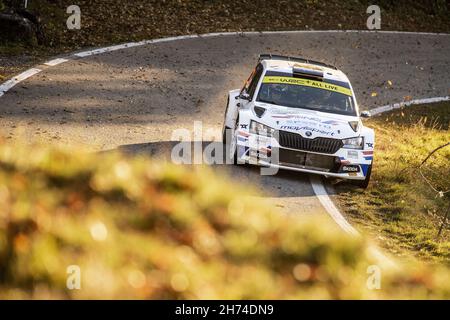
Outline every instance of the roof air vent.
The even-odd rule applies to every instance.
[[[294,67],[293,70],[293,76],[296,77],[304,78],[314,80],[323,81],[323,72],[321,71],[305,68],[300,68]]]

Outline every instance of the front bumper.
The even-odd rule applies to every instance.
[[[237,151],[238,161],[258,165],[269,167],[289,170],[316,174],[343,179],[358,180],[364,180],[369,167],[372,163],[373,155],[373,150],[360,150],[346,149],[342,148],[333,154],[327,154],[304,151],[282,147],[275,138],[262,136],[239,130],[237,133]]]

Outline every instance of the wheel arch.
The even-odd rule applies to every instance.
[[[236,98],[239,94],[240,90],[236,89],[229,92],[228,95],[227,105],[226,107],[224,123],[224,128],[234,128],[235,123],[238,115],[238,101]]]

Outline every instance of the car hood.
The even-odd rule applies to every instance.
[[[261,119],[254,119],[257,121],[276,129],[286,131],[297,133],[308,138],[324,137],[342,139],[359,136],[362,125],[359,123],[356,133],[349,124],[350,121],[359,121],[359,117],[334,114],[304,109],[282,107],[266,104],[255,104],[255,106],[259,106],[267,109]]]

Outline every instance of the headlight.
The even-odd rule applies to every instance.
[[[364,145],[364,137],[355,137],[353,138],[343,139],[342,141],[344,145],[343,148],[354,149],[363,149]]]
[[[252,120],[250,123],[250,132],[255,134],[267,136],[272,136],[275,131],[275,129],[271,128],[270,127],[260,123]]]

